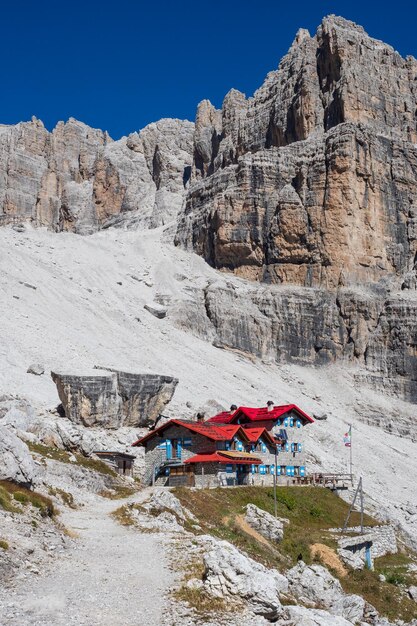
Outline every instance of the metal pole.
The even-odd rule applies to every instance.
[[[353,487],[353,470],[352,451],[352,424],[350,424],[350,465],[351,483]]]
[[[361,513],[360,522],[361,530],[361,534],[363,534],[363,519],[364,515],[363,496],[363,491],[362,476],[360,479],[360,495]]]
[[[274,483],[274,511],[275,519],[277,516],[277,492],[276,494],[277,486],[277,445],[275,445],[275,467],[273,485]]]
[[[342,531],[343,533],[346,529],[349,521],[350,515],[354,507],[359,490],[361,486],[361,481],[360,481],[355,492],[354,497],[349,509],[344,525]]]

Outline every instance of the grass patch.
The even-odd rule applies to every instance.
[[[9,549],[9,545],[7,541],[3,540],[0,540],[0,548],[4,550],[8,550]]]
[[[247,534],[237,523],[237,518],[245,513],[245,504],[252,503],[269,513],[274,514],[274,497],[272,488],[260,487],[247,487],[228,489],[193,490],[179,487],[174,492],[178,499],[196,516],[203,533],[208,533],[229,541],[266,566],[284,570],[294,565],[299,554],[307,564],[315,560],[311,555],[311,545],[323,544],[335,550],[337,537],[329,532],[330,528],[343,526],[349,506],[346,502],[327,489],[311,487],[277,487],[277,516],[288,518],[291,524],[284,526],[284,537],[281,543],[268,547]],[[406,572],[410,558],[400,554],[375,560],[375,570],[349,571],[344,577],[332,572],[340,581],[346,593],[358,593],[376,607],[379,612],[391,619],[403,619],[408,621],[417,616],[416,604],[408,598],[402,582],[413,584]],[[358,526],[360,521],[360,513],[352,512],[349,525]],[[366,526],[378,525],[377,521],[365,514],[364,522]],[[378,577],[381,572],[387,577],[387,582],[381,582]]]
[[[31,451],[40,455],[45,458],[48,458],[65,463],[76,464],[101,474],[114,477],[118,477],[117,473],[105,463],[99,459],[90,458],[78,453],[70,453],[64,450],[57,448],[43,445],[38,443],[28,442],[27,445]],[[74,456],[76,459],[76,463],[70,460]]]
[[[125,505],[118,508],[110,514],[116,519],[116,521],[120,524],[124,526],[130,526],[134,525],[134,521],[131,514],[129,505]]]
[[[138,486],[134,487],[135,486],[116,485],[112,490],[104,490],[99,493],[99,495],[105,498],[113,500],[121,499],[129,497],[133,495],[138,492]]]
[[[417,617],[417,610],[415,602],[409,598],[405,588],[400,587],[396,582],[389,582],[388,576],[386,582],[380,582],[378,574],[378,570],[372,571],[367,569],[350,571],[348,576],[340,581],[345,592],[357,594],[362,596],[376,608],[379,612],[390,620],[402,619],[408,622]]]
[[[78,509],[74,501],[74,498],[72,494],[63,490],[59,488],[49,487],[48,491],[49,495],[53,496],[60,499],[63,503],[65,505],[72,509]]]
[[[230,489],[192,490],[185,488],[177,488],[174,493],[180,500],[198,519],[204,531],[232,542],[269,567],[274,567],[295,564],[300,553],[305,563],[311,563],[310,546],[316,543],[323,543],[333,548],[337,547],[335,537],[327,529],[342,526],[348,510],[348,505],[340,498],[327,489],[308,487],[277,487],[277,508],[278,516],[288,518],[291,523],[285,527],[284,538],[279,545],[279,555],[272,553],[269,548],[260,546],[259,542],[251,538],[239,529],[235,521],[237,516],[244,514],[246,504],[251,503],[272,514],[274,513],[274,496],[272,488],[260,487],[243,487]],[[360,513],[354,512],[351,517],[351,525],[357,525],[360,520]],[[376,521],[365,515],[365,525],[375,525]]]
[[[29,502],[29,497],[24,493],[20,491],[18,491],[13,494],[14,501],[15,500],[19,502],[24,505],[27,505]]]
[[[189,607],[194,609],[198,613],[200,617],[205,616],[209,617],[211,613],[220,612],[224,615],[225,611],[230,612],[230,602],[226,603],[224,599],[211,596],[202,588],[193,588],[189,587],[184,583],[180,588],[173,592],[173,597],[178,601],[186,603]]]
[[[0,483],[0,505],[4,510],[12,512],[21,512],[21,509],[15,506],[14,502],[18,502],[25,505],[30,504],[38,509],[42,517],[54,517],[59,512],[55,508],[50,498],[29,490],[12,482],[1,480]]]

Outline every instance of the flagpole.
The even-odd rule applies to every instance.
[[[350,465],[351,483],[353,487],[353,471],[352,452],[352,424],[350,424]]]

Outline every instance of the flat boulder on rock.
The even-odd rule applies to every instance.
[[[374,608],[367,604],[363,598],[357,595],[351,595],[345,594],[339,581],[324,567],[320,565],[307,565],[301,560],[296,566],[286,573],[289,583],[289,592],[300,601],[304,604],[318,605],[325,608],[331,613],[345,618],[355,623],[363,620],[365,613]]]
[[[275,569],[268,569],[245,555],[228,542],[215,540],[211,537],[201,537],[200,541],[207,542],[208,548],[204,556],[205,573],[204,578],[204,586],[208,593],[215,597],[222,598],[229,596],[237,596],[249,603],[251,609],[256,615],[261,615],[267,619],[275,619],[280,615],[282,608],[279,595],[288,591],[288,580]]]
[[[36,476],[36,468],[30,452],[28,446],[20,439],[7,427],[0,425],[0,480],[10,480],[28,487],[32,485]]]
[[[57,386],[58,394],[65,412],[65,416],[73,422],[89,427],[96,426],[113,429],[123,426],[130,426],[134,427],[145,426],[155,421],[161,411],[173,396],[178,380],[172,377],[152,374],[145,374],[126,372],[110,368],[96,368],[91,373],[81,374],[71,374],[51,372],[52,378]]]
[[[246,514],[245,518],[248,524],[267,539],[274,542],[278,542],[282,541],[284,533],[284,525],[289,524],[289,520],[285,518],[276,518],[267,512],[257,507],[254,504],[250,503],[246,507]]]

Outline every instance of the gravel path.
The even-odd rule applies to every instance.
[[[80,536],[74,548],[45,572],[15,583],[0,603],[0,624],[11,626],[130,626],[157,626],[161,623],[167,589],[173,583],[173,575],[168,568],[164,553],[163,539],[161,535],[145,534],[119,525],[109,514],[124,502],[143,500],[148,494],[142,492],[139,496],[123,501],[111,501],[98,498],[78,510],[67,512],[61,517],[66,526],[76,531]]]

